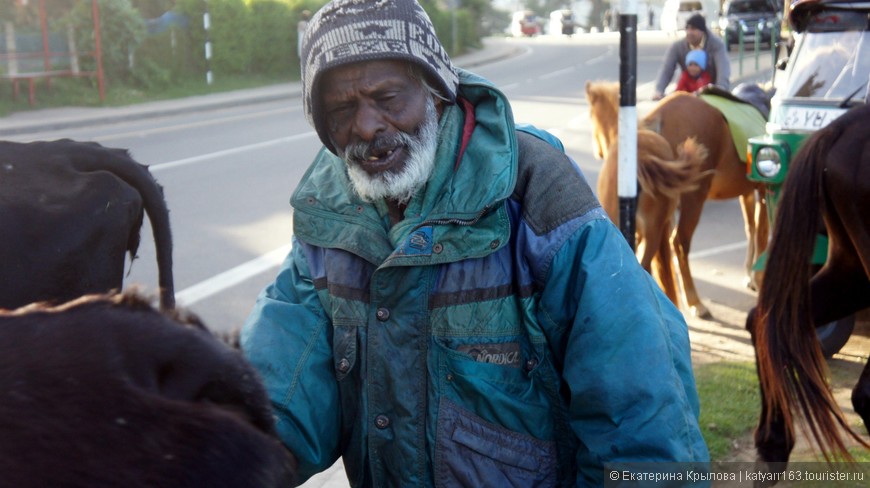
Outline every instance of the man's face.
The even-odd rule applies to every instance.
[[[336,151],[347,163],[350,176],[356,190],[364,200],[386,198],[406,202],[425,182],[431,172],[437,141],[437,130],[440,104],[436,105],[432,94],[410,74],[407,63],[396,61],[370,61],[334,68],[324,74],[320,86],[327,130]]]
[[[701,42],[701,41],[705,32],[690,25],[686,25],[686,37],[689,43],[693,45],[696,45]]]

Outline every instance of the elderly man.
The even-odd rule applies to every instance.
[[[242,331],[242,349],[262,374],[275,409],[279,434],[298,459],[302,479],[329,467],[341,456],[352,486],[541,486],[602,484],[606,464],[641,461],[708,461],[708,453],[697,424],[699,406],[691,369],[687,325],[640,265],[618,230],[608,220],[575,164],[542,138],[516,129],[507,98],[486,80],[452,66],[424,10],[413,0],[334,0],[313,16],[303,43],[304,110],[324,145],[291,198],[294,214],[293,247],[274,282],[263,291]]]
[[[706,70],[709,74],[713,84],[726,91],[730,89],[730,62],[724,42],[719,38],[713,35],[708,31],[704,17],[698,13],[687,19],[685,37],[672,43],[666,52],[664,61],[658,74],[652,99],[657,100],[661,99],[667,86],[672,81],[677,65],[685,72],[687,68],[685,61],[687,55],[690,51],[698,49],[705,51],[707,63]]]

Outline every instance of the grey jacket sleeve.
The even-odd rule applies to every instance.
[[[679,41],[678,41],[671,44],[671,45],[666,52],[664,60],[659,72],[655,86],[655,91],[664,95],[664,91],[672,79],[677,66],[679,62],[678,52],[679,50]]]
[[[715,67],[715,76],[713,82],[716,86],[725,90],[730,90],[730,78],[731,70],[727,50],[722,40],[712,35],[708,37],[708,53],[713,59],[713,63]]]

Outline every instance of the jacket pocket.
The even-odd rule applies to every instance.
[[[530,436],[511,431],[482,419],[447,399],[441,399],[439,412],[435,454],[435,486],[439,488],[460,487],[556,487],[557,474],[556,451],[555,443],[536,439]]]

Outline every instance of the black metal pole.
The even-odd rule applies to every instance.
[[[635,237],[637,198],[637,119],[636,102],[637,58],[637,25],[636,2],[625,2],[623,3],[636,3],[625,8],[626,12],[621,12],[619,16],[620,44],[620,93],[618,190],[620,218],[620,229],[632,249],[636,247]]]

